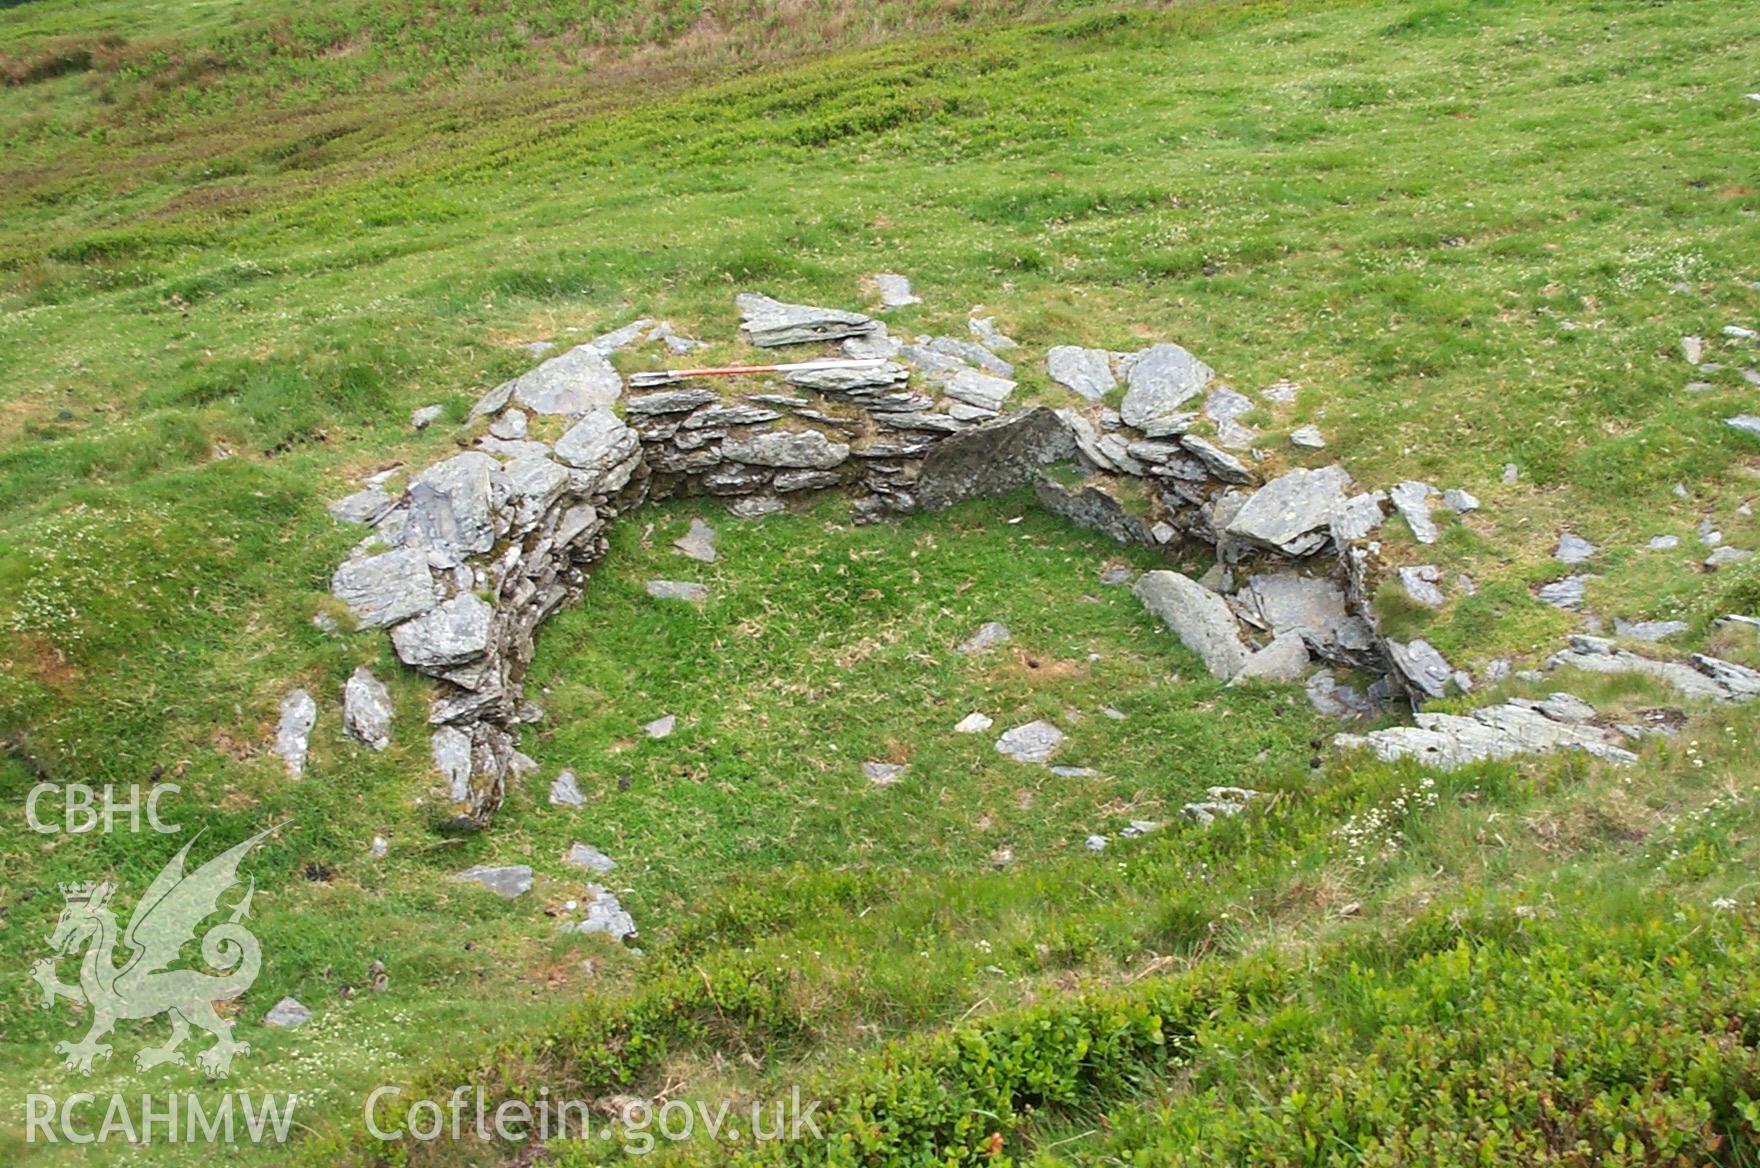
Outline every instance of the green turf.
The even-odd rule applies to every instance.
[[[1440,613],[1377,599],[1389,627],[1426,636],[1458,664],[1538,663],[1576,623],[1533,599],[1561,529],[1600,544],[1588,606],[1602,617],[1687,619],[1681,644],[1760,664],[1760,645],[1710,620],[1760,605],[1760,563],[1702,571],[1699,521],[1752,548],[1760,446],[1722,423],[1755,407],[1754,346],[1721,330],[1759,322],[1752,68],[1760,24],[1741,4],[1604,0],[1324,4],[738,6],[604,6],[595,24],[545,31],[565,6],[410,5],[209,6],[31,1],[0,13],[0,225],[0,793],[13,808],[35,781],[178,782],[174,810],[216,843],[292,819],[259,856],[256,928],[269,959],[244,1016],[293,993],[319,1016],[293,1035],[251,1023],[235,1085],[325,1090],[295,1158],[359,1164],[351,1117],[372,1083],[570,1082],[588,1094],[745,1095],[795,1081],[934,1107],[887,1076],[955,1033],[1000,1043],[1038,1009],[1146,1011],[1174,974],[1219,1000],[1264,975],[1261,1000],[1215,1014],[1174,1064],[1119,1044],[1038,1114],[996,1121],[1009,1157],[1174,1160],[1196,1139],[1226,1162],[1426,1162],[1459,1149],[1387,1141],[1453,1119],[1413,1087],[1436,1062],[1510,1055],[1454,1106],[1508,1111],[1491,1162],[1533,1163],[1587,1140],[1586,1161],[1754,1163],[1751,710],[1705,711],[1626,774],[1567,760],[1471,769],[1389,838],[1357,829],[1418,789],[1418,771],[1355,760],[1309,768],[1319,725],[1296,688],[1222,690],[1098,568],[1119,550],[1012,499],[856,530],[836,506],[744,524],[707,504],[675,503],[623,523],[584,603],[545,628],[529,692],[551,715],[521,740],[541,766],[486,836],[435,834],[422,680],[398,671],[381,636],[328,638],[309,623],[354,538],[322,512],[362,472],[443,457],[476,394],[531,364],[522,341],[586,337],[640,315],[664,317],[736,359],[734,291],[859,307],[864,274],[909,272],[925,303],[893,315],[899,329],[959,333],[976,303],[1023,343],[1020,398],[1063,403],[1038,360],[1047,345],[1185,343],[1244,392],[1291,378],[1298,401],[1258,411],[1270,471],[1337,460],[1375,487],[1413,476],[1474,491],[1487,505],[1421,548],[1396,521],[1382,535],[1391,561],[1437,563],[1452,587]],[[62,1081],[49,1047],[72,1023],[36,1009],[25,974],[58,910],[55,883],[109,874],[136,893],[180,843],[176,837],[42,837],[0,828],[0,966],[19,973],[0,1009],[0,1156],[183,1164],[188,1149],[21,1149],[13,1127],[22,1090]],[[646,955],[556,937],[544,911],[580,893],[557,856],[577,837],[613,853]],[[1226,781],[1280,794],[1264,813],[1205,835],[1180,827],[1091,856],[1081,844]],[[1044,716],[1070,733],[1058,760],[1102,772],[1069,780],[1019,768],[950,726],[973,707],[1008,725]],[[335,714],[343,678],[366,662],[391,683],[400,726],[384,755],[348,744]],[[321,700],[310,775],[295,786],[264,753],[280,695],[299,683]],[[445,881],[469,862],[535,863],[540,887],[509,905]],[[1545,1081],[1563,1121],[1526,1095],[1566,1007],[1586,996],[1595,1019]],[[947,1099],[1020,1108],[1011,1077],[946,1067]],[[202,1086],[192,1072],[126,1070],[146,1029],[124,1032],[101,1084]],[[721,528],[722,561],[705,568],[668,548],[694,513]],[[640,592],[651,576],[703,579],[714,595],[701,609],[659,607]],[[1014,644],[980,660],[950,648],[985,619],[1009,623]],[[576,816],[543,801],[548,778],[572,766],[591,800]],[[1575,679],[1618,710],[1669,701],[1649,687]],[[411,1163],[519,1163],[517,1149],[451,1148]],[[980,1157],[992,1133],[974,1120],[944,1147]],[[908,762],[899,785],[869,786],[865,759]],[[1282,438],[1311,421],[1330,446],[1297,453]],[[1710,374],[1680,359],[1682,335],[1706,337]],[[408,411],[436,401],[449,422],[411,434]],[[384,994],[359,989],[372,959],[391,967]],[[639,727],[669,711],[681,728],[655,743]]]

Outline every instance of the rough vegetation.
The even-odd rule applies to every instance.
[[[0,966],[17,972],[0,1004],[0,1157],[28,1162],[197,1163],[189,1146],[26,1146],[24,1092],[76,1089],[58,1068],[72,1007],[44,1008],[26,974],[57,919],[59,882],[110,878],[134,896],[194,831],[219,846],[286,821],[252,859],[262,976],[231,1009],[253,1050],[219,1083],[188,1066],[132,1070],[132,1052],[165,1024],[125,1025],[86,1090],[299,1091],[301,1127],[287,1147],[228,1149],[239,1164],[585,1164],[627,1158],[620,1142],[377,1144],[361,1134],[361,1102],[378,1083],[442,1097],[468,1082],[497,1098],[748,1100],[802,1091],[820,1101],[824,1142],[659,1144],[650,1158],[684,1162],[1760,1164],[1760,981],[1752,747],[1760,710],[1631,659],[1760,665],[1758,548],[1756,404],[1755,19],[1738,4],[1543,2],[749,5],[129,4],[34,0],[0,12],[0,802]],[[1373,612],[1383,633],[1447,660],[1421,712],[1435,728],[1588,702],[1602,753],[1469,757],[1449,771],[1328,741],[1414,742],[1409,712],[1356,712],[1311,683],[1226,684],[1131,593],[1139,572],[1210,570],[1209,549],[1129,546],[1060,520],[1085,478],[858,527],[837,497],[745,520],[708,498],[674,499],[616,523],[582,599],[544,625],[524,688],[544,714],[517,732],[531,763],[486,831],[451,826],[425,719],[435,691],[329,593],[360,532],[325,511],[377,470],[427,467],[483,436],[472,403],[537,363],[531,343],[576,344],[640,317],[669,321],[710,360],[745,358],[733,294],[871,310],[876,272],[908,272],[919,300],[886,312],[894,332],[966,336],[971,309],[1018,343],[1014,405],[1116,410],[1125,393],[1105,355],[1178,341],[1247,394],[1205,434],[1254,433],[1240,457],[1258,479],[1337,464],[1394,492]],[[34,835],[17,812],[39,781],[170,785],[183,834]],[[997,752],[1003,731],[1042,723],[1063,735],[1046,767]],[[303,716],[314,699],[300,778],[272,748]],[[714,527],[712,563],[674,548],[697,520]],[[679,358],[653,346],[612,358],[624,373]],[[295,1029],[264,1022],[290,996],[311,1014]],[[659,599],[655,581],[705,587],[701,602]],[[1009,639],[960,652],[989,621]]]

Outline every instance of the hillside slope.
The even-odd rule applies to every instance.
[[[1754,707],[1690,702],[1640,677],[1566,679],[1618,718],[1668,712],[1628,770],[1569,756],[1478,763],[1448,775],[1323,749],[1333,730],[1296,686],[1226,688],[1100,571],[1161,561],[1051,520],[1022,495],[858,530],[834,504],[745,524],[706,501],[678,503],[622,526],[584,604],[546,626],[532,678],[552,717],[521,740],[541,769],[486,834],[437,832],[423,680],[397,666],[381,637],[326,634],[329,574],[360,536],[324,512],[365,474],[455,451],[476,397],[558,345],[652,316],[738,359],[734,292],[861,308],[871,273],[908,272],[924,301],[891,317],[899,329],[962,335],[975,304],[1020,342],[1021,400],[1070,403],[1043,371],[1048,347],[1184,344],[1252,398],[1263,474],[1339,461],[1367,484],[1419,479],[1468,490],[1484,503],[1421,546],[1399,520],[1384,531],[1389,562],[1437,568],[1442,606],[1382,595],[1380,617],[1481,680],[1432,710],[1549,692],[1559,675],[1486,682],[1493,660],[1533,668],[1589,622],[1681,621],[1657,652],[1707,651],[1760,667],[1760,639],[1719,617],[1760,614],[1760,557],[1706,566],[1713,545],[1759,549],[1760,443],[1725,419],[1760,412],[1753,78],[1760,21],[1715,0],[1385,3],[633,6],[341,4],[263,8],[38,1],[0,9],[0,349],[0,798],[17,808],[36,782],[178,783],[181,822],[218,843],[288,822],[253,861],[264,973],[238,1010],[256,1055],[220,1084],[188,1068],[128,1069],[142,1026],[92,1082],[103,1088],[309,1091],[310,1116],[290,1149],[236,1149],[240,1163],[586,1164],[622,1157],[621,1145],[376,1145],[357,1121],[373,1085],[530,1097],[540,1085],[598,1100],[769,1098],[802,1083],[824,1100],[831,1143],[658,1147],[672,1161],[1167,1163],[1760,1163]],[[0,964],[29,970],[56,921],[58,883],[106,877],[136,893],[189,836],[39,836],[10,823],[0,831]],[[72,1015],[22,987],[0,1001],[0,1153],[37,1162],[195,1163],[192,1149],[24,1145],[22,1096],[53,1081]],[[982,738],[953,738],[956,699],[1011,719],[1060,718],[1105,774],[1023,782]],[[556,933],[551,911],[578,894],[555,858],[577,839],[615,852],[644,953]],[[642,583],[682,571],[670,544],[697,517],[722,529],[715,608],[656,612]],[[382,754],[344,737],[333,708],[357,665],[388,681],[398,729]],[[298,684],[322,699],[311,770],[295,784],[268,751],[283,694]],[[470,863],[538,865],[537,893],[504,903],[449,879]],[[1207,831],[1171,821],[1212,784],[1251,786],[1267,799]],[[951,647],[985,619],[1016,629],[1014,650],[976,662]],[[283,994],[313,1007],[308,1027],[279,1033],[260,1020]],[[594,802],[564,819],[545,794],[571,768]],[[888,793],[861,777],[862,760],[899,758],[916,771]],[[1579,609],[1545,603],[1540,587],[1582,574]],[[1595,545],[1582,572],[1554,558],[1566,533]],[[665,711],[682,719],[663,744],[641,728]],[[1324,450],[1287,442],[1305,424],[1322,430]]]

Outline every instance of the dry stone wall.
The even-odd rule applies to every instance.
[[[1198,542],[1215,550],[1218,566],[1201,584],[1170,572],[1149,573],[1138,593],[1221,677],[1295,678],[1316,658],[1383,677],[1366,702],[1436,690],[1434,649],[1388,644],[1376,634],[1368,602],[1379,571],[1372,534],[1387,512],[1385,494],[1356,490],[1342,467],[1293,471],[1261,485],[1253,467],[1218,444],[1241,435],[1242,395],[1215,383],[1211,368],[1177,345],[1159,344],[1134,354],[1054,349],[1047,372],[1072,390],[1071,406],[1010,408],[1017,389],[1009,362],[973,339],[892,337],[882,321],[860,313],[791,305],[748,293],[737,300],[746,336],[758,346],[835,342],[868,367],[794,371],[761,391],[729,397],[701,382],[631,393],[607,357],[621,345],[658,337],[676,354],[698,343],[645,320],[554,357],[486,394],[471,412],[470,448],[416,472],[394,493],[385,474],[331,506],[336,517],[371,528],[330,582],[361,628],[386,628],[399,659],[439,684],[429,713],[434,758],[457,821],[481,826],[493,818],[509,781],[532,764],[516,748],[518,726],[542,713],[522,700],[521,686],[542,620],[580,597],[612,523],[649,499],[716,495],[742,515],[762,515],[816,491],[847,492],[859,522],[1031,485],[1047,508],[1124,541],[1169,548]],[[1092,401],[1120,382],[1126,387],[1118,411]],[[1216,442],[1199,435],[1207,391]],[[987,321],[973,336],[1001,337]]]

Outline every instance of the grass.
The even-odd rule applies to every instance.
[[[601,26],[545,31],[546,4],[516,36],[503,12],[321,3],[302,11],[37,0],[0,10],[7,73],[70,51],[69,63],[0,90],[0,794],[14,807],[35,781],[178,782],[169,808],[219,842],[291,818],[255,861],[266,971],[251,992],[236,1085],[317,1091],[296,1149],[238,1159],[372,1162],[351,1119],[372,1084],[491,1080],[498,1090],[749,1096],[804,1079],[830,1099],[888,1100],[887,1132],[966,1156],[1109,1159],[1448,1160],[1457,1118],[1504,1106],[1507,1132],[1474,1134],[1493,1161],[1593,1160],[1755,1162],[1751,1032],[1712,1024],[1752,1013],[1752,712],[1704,711],[1627,773],[1568,759],[1480,767],[1440,780],[1430,807],[1415,770],[1353,759],[1308,766],[1318,725],[1297,689],[1221,690],[1097,568],[1120,551],[1011,499],[858,531],[835,508],[720,527],[723,560],[699,567],[668,548],[696,507],[681,503],[624,523],[585,603],[546,628],[532,681],[550,716],[523,740],[542,768],[488,835],[448,841],[430,831],[424,682],[396,670],[381,637],[328,638],[309,623],[352,537],[322,513],[359,473],[446,454],[475,394],[530,364],[521,342],[588,336],[639,315],[664,317],[734,359],[733,291],[854,306],[864,274],[907,271],[925,303],[894,314],[899,330],[959,333],[978,302],[1023,344],[1021,398],[1063,403],[1037,360],[1047,345],[1183,342],[1244,391],[1289,377],[1297,402],[1260,411],[1269,471],[1338,459],[1372,486],[1418,476],[1486,502],[1426,547],[1390,523],[1383,553],[1443,568],[1447,607],[1385,613],[1469,668],[1499,656],[1533,666],[1575,622],[1533,599],[1563,528],[1600,545],[1587,607],[1600,617],[1687,619],[1685,644],[1760,663],[1752,637],[1710,623],[1760,603],[1760,567],[1701,571],[1700,520],[1753,548],[1756,446],[1721,420],[1752,405],[1753,344],[1721,331],[1760,318],[1747,74],[1760,28],[1739,6],[1702,2],[1188,4],[1162,10],[1054,5],[773,9],[707,33],[692,6],[606,7]],[[138,890],[182,841],[158,836],[43,836],[0,829],[0,965],[29,967],[55,914],[54,884],[105,873]],[[577,837],[613,853],[645,956],[554,934],[542,911],[579,893],[555,859]],[[70,1025],[20,992],[0,1001],[0,1115],[57,1074],[49,1047]],[[1081,844],[1225,781],[1277,793],[1259,812],[1205,833],[1179,826],[1090,855]],[[342,679],[365,662],[391,683],[400,729],[384,755],[350,746],[334,713]],[[1020,1036],[1041,1023],[1072,1035],[1112,1011],[1184,1036],[1158,1053],[1122,1040],[1078,1066]],[[299,683],[321,699],[310,775],[291,785],[263,752],[282,693]],[[995,756],[994,732],[1041,716],[1070,733],[1059,758],[1102,774],[1058,779]],[[520,859],[540,868],[535,892],[507,905],[445,879],[467,863]],[[945,1129],[912,1060],[997,1123]],[[640,589],[652,576],[703,578],[715,595],[702,609],[658,607]],[[285,993],[315,1008],[311,1027],[282,1035],[249,1021]],[[1004,1037],[1051,1091],[958,1053]],[[985,619],[1009,623],[1013,645],[973,660],[950,648]],[[547,779],[569,766],[591,797],[578,817],[545,804]],[[1411,1086],[1477,1057],[1449,1113]],[[412,1163],[513,1162],[508,1148],[406,1149]],[[188,1149],[105,1146],[111,1162],[184,1163]],[[1329,449],[1299,453],[1272,439],[1314,421]],[[898,786],[869,786],[864,759],[908,762]],[[0,1128],[0,1150],[53,1163],[77,1151],[24,1146]],[[451,424],[409,433],[410,409],[444,403]],[[1713,373],[1680,360],[1681,335],[1705,336]],[[1669,700],[1597,681],[1622,711]],[[950,732],[969,707],[998,719],[989,736]],[[129,1033],[99,1083],[128,1085]],[[639,726],[667,711],[681,728],[655,743]],[[361,990],[372,959],[391,967],[387,991]],[[165,1069],[149,1085],[215,1089]]]

